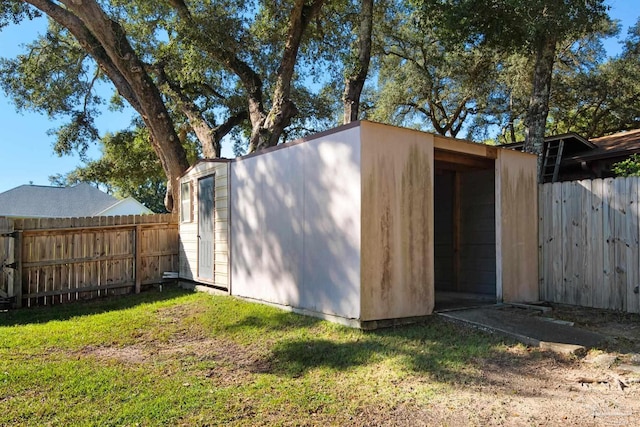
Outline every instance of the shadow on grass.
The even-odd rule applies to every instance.
[[[308,328],[321,322],[319,318],[294,314],[290,312],[279,310],[274,310],[269,307],[268,310],[263,310],[259,313],[253,314],[247,314],[239,318],[233,323],[225,326],[225,330],[233,333],[259,329],[267,331],[289,331],[302,328]]]
[[[270,373],[287,377],[299,378],[314,369],[328,369],[338,371],[345,371],[368,365],[373,366],[379,362],[384,363],[376,368],[383,369],[390,363],[398,369],[421,376],[425,375],[436,382],[462,384],[479,384],[488,380],[482,376],[482,371],[487,368],[498,371],[505,369],[525,375],[536,374],[530,368],[540,357],[539,353],[518,355],[502,351],[499,346],[506,341],[502,338],[448,323],[440,319],[434,318],[418,324],[361,333],[352,340],[341,342],[318,338],[302,338],[286,339],[278,343],[272,348],[268,363],[271,367]]]
[[[339,343],[323,339],[306,339],[302,340],[288,340],[277,344],[273,350],[269,361],[273,369],[273,373],[293,377],[303,376],[307,371],[317,368],[328,368],[341,371],[371,363],[374,358],[379,357],[385,352],[385,348],[380,343],[373,341],[368,341]]]
[[[79,301],[56,305],[17,309],[0,313],[0,326],[11,326],[42,323],[65,320],[81,316],[97,314],[119,310],[126,310],[144,304],[170,300],[183,296],[192,292],[173,286],[164,286],[162,293],[156,288],[144,291],[139,294],[130,294],[106,297],[83,301]]]
[[[249,341],[267,338],[271,343],[266,353],[255,362],[255,371],[293,378],[304,376],[310,371],[320,369],[343,371],[374,365],[379,362],[387,364],[391,358],[405,371],[428,376],[437,382],[476,383],[482,381],[478,373],[488,360],[500,366],[507,366],[511,369],[525,372],[530,362],[535,362],[535,357],[527,354],[519,355],[508,354],[500,350],[500,345],[508,340],[447,322],[434,316],[416,324],[369,331],[360,331],[329,324],[319,319],[277,310],[267,306],[253,305],[250,312],[236,313],[235,319],[222,325],[222,333],[231,333]]]

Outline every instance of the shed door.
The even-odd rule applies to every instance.
[[[213,280],[213,268],[214,262],[213,257],[214,235],[214,176],[209,176],[198,180],[198,240],[199,244],[198,249],[198,277],[202,279]]]

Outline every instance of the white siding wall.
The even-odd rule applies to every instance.
[[[198,214],[197,203],[198,179],[215,174],[214,225],[215,238],[214,243],[214,278],[212,284],[225,288],[229,288],[229,189],[228,180],[229,162],[220,162],[204,161],[195,165],[181,180],[181,184],[185,182],[191,182],[192,200],[192,211],[191,222],[180,222],[180,278],[198,281],[198,242],[197,238],[198,232]]]
[[[231,187],[233,191],[231,214],[232,294],[349,319],[357,319],[360,315],[360,222],[361,215],[360,129],[356,127],[253,157],[239,160],[231,164]]]
[[[119,202],[114,205],[106,209],[98,214],[100,216],[134,215],[153,214],[153,212],[137,201],[130,197],[119,201]]]

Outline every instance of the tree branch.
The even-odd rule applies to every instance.
[[[167,193],[166,206],[169,211],[173,211],[173,200],[177,200],[179,196],[179,186],[175,182],[188,167],[188,163],[184,149],[181,144],[163,100],[157,87],[145,69],[144,65],[130,44],[122,26],[108,17],[96,0],[60,0],[70,12],[74,14],[102,48],[121,77],[129,84],[135,105],[150,133],[150,142],[163,167],[168,180],[167,187],[171,193]],[[45,0],[31,0],[35,2],[42,2]]]
[[[80,44],[92,57],[107,76],[111,80],[118,91],[130,104],[137,112],[141,113],[141,108],[132,88],[122,74],[111,60],[103,47],[85,25],[82,20],[67,10],[48,0],[23,0],[46,14],[60,25],[70,31]]]
[[[306,0],[296,0],[289,16],[287,35],[281,61],[276,73],[276,80],[272,98],[271,108],[265,118],[260,123],[252,117],[252,133],[249,148],[249,152],[276,145],[285,128],[290,124],[291,118],[299,112],[290,98],[292,78],[302,37],[309,24],[319,12],[325,0],[314,0],[310,5],[306,5]],[[250,107],[250,115],[253,114]]]

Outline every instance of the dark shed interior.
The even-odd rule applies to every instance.
[[[435,301],[435,310],[441,310],[495,303],[496,299],[496,236],[495,213],[495,180],[494,159],[478,158],[470,156],[440,156],[436,154],[434,190],[434,267],[436,296]]]

